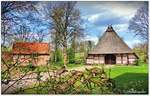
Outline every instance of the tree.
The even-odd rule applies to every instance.
[[[61,3],[53,7],[51,13],[50,12],[50,17],[52,20],[52,25],[56,32],[59,39],[58,40],[59,44],[63,47],[64,63],[65,69],[67,66],[67,55],[68,39],[69,41],[72,37],[73,35],[73,31],[74,33],[77,26],[78,24],[79,26],[80,15],[79,10],[75,9],[75,6],[76,2],[61,2]]]
[[[68,55],[69,63],[73,63],[71,64],[75,63],[75,53],[73,48],[71,46],[67,51]]]
[[[91,50],[94,45],[92,41],[88,40],[87,43],[87,49],[88,47],[87,52],[89,52]]]
[[[85,41],[85,49],[84,54],[85,58],[84,58],[85,60],[88,54],[90,50],[91,52],[91,50],[94,46],[94,41],[88,40],[89,41]]]
[[[145,53],[146,60],[144,61],[147,61],[148,60],[148,31],[149,27],[148,29],[149,24],[148,17],[148,3],[145,2],[143,6],[137,10],[137,12],[134,17],[130,20],[129,24],[129,28],[128,26],[129,30],[130,30],[134,32],[136,36],[142,37],[140,38],[145,42],[141,45],[147,46],[147,47],[144,47],[147,49],[143,49],[147,52],[145,52],[146,54]]]
[[[141,61],[143,61],[147,63],[148,63],[148,49],[147,51],[148,47],[147,43],[138,43],[134,45],[133,49],[136,54],[137,54]]]
[[[21,41],[22,42],[29,41],[29,39],[31,39],[29,35],[30,35],[30,28],[27,26],[23,25],[23,27],[21,24],[19,30],[16,30],[16,31],[13,36],[15,41]]]
[[[31,41],[42,42],[47,35],[48,37],[48,33],[49,34],[46,29],[47,29],[47,22],[43,21],[38,11],[38,7],[34,6],[39,3],[37,2],[29,1],[25,2],[11,1],[3,1],[2,4],[2,14],[1,12],[2,18],[1,17],[2,23],[2,27],[1,25],[2,33],[2,46],[7,46],[11,45],[14,41]]]
[[[134,32],[136,36],[140,36],[143,40],[147,42],[148,40],[148,24],[149,26],[148,17],[148,3],[145,3],[144,6],[143,6],[137,10],[137,12],[131,20],[130,20],[128,29]]]
[[[76,45],[80,42],[81,42],[81,41],[85,36],[86,35],[84,31],[83,32],[84,29],[77,25],[76,27],[75,25],[75,28],[74,32],[73,32],[71,37],[72,37],[70,41],[71,42],[70,45],[71,43],[69,50],[68,49],[69,53],[68,51],[69,59],[69,63],[74,63],[75,61],[75,54],[78,50],[77,49],[79,46]]]
[[[20,19],[19,18],[17,14],[16,16],[14,12],[21,12],[27,10],[36,10],[36,7],[35,9],[34,4],[36,4],[36,2],[26,1],[22,2],[14,1],[8,1],[10,2],[6,1],[2,1],[1,4],[1,17],[2,15],[1,19],[2,21],[6,21],[10,22],[11,21],[15,22],[16,19]]]
[[[62,57],[61,54],[62,53],[61,50],[59,43],[59,36],[57,31],[53,30],[51,30],[50,34],[51,32],[50,36],[51,35],[50,39],[51,37],[51,42],[54,46],[53,58],[53,62],[58,62],[62,60],[61,57]]]
[[[16,27],[15,26],[20,24],[20,22],[17,21],[20,21],[21,21],[21,24],[23,22],[20,20],[24,19],[20,17],[21,16],[17,14],[19,13],[23,13],[22,14],[26,12],[24,11],[36,11],[36,8],[33,6],[37,3],[35,2],[28,2],[30,1],[26,2],[10,1],[2,1],[1,4],[1,27],[2,31],[1,29],[2,35],[2,46],[5,46],[10,44],[12,40],[11,40],[13,35],[15,34],[12,32],[12,28]]]

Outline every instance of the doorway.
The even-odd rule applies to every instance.
[[[109,54],[105,55],[105,64],[116,64],[116,56],[112,54]]]

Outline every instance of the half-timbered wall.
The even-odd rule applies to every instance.
[[[129,64],[135,63],[133,62],[137,60],[137,59],[135,55],[131,54],[128,55],[129,60]]]
[[[49,55],[40,55],[36,57],[33,57],[32,59],[31,55],[13,55],[13,61],[16,62],[20,63],[21,66],[25,66],[29,64],[30,63],[31,63],[36,66],[41,65],[46,65],[50,57]]]
[[[100,55],[99,59],[99,63],[102,64],[106,63],[105,62],[104,57],[103,55]]]
[[[137,60],[137,58],[134,54],[118,54],[120,55],[116,55],[116,63],[119,64],[131,64],[135,62],[133,61]]]
[[[121,64],[122,63],[122,59],[121,55],[116,55],[116,62],[117,64]]]
[[[138,59],[137,58],[134,54],[116,54],[116,64],[130,64],[135,63],[133,62]],[[104,59],[105,55],[89,55],[86,60],[86,63],[89,64],[104,64],[105,62],[105,57]]]
[[[99,56],[94,56],[94,62],[92,63],[96,64],[99,64]]]
[[[86,63],[89,64],[103,64],[104,62],[104,56],[102,55],[89,55],[87,59],[86,58]]]
[[[127,56],[125,53],[122,57],[122,63],[124,64],[128,64],[128,63],[127,59],[128,61]]]

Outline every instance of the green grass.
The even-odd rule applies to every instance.
[[[134,93],[148,93],[148,65],[146,64],[138,66],[116,66],[111,69],[110,76],[113,80],[115,80],[117,92],[124,93],[128,94],[136,92]],[[108,73],[108,70],[107,71]]]
[[[76,53],[75,56],[76,61],[77,60],[85,58],[84,57],[84,53]]]
[[[116,66],[112,68],[111,69],[111,74],[110,74],[112,79],[113,78],[114,78],[125,73],[148,73],[148,65],[146,64],[139,66]]]

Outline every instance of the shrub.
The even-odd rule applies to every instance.
[[[52,61],[55,62],[62,62],[63,60],[63,58],[62,53],[60,49],[57,49],[54,53],[53,51]]]
[[[68,74],[62,77],[61,75],[56,77],[50,76],[50,77],[47,82],[43,82],[35,89],[41,88],[41,87],[48,91],[44,91],[45,93],[54,94],[93,94],[93,93],[97,94],[108,93],[113,93],[113,89],[115,85],[113,80],[108,77],[103,69],[104,68],[93,68],[91,69],[86,69],[86,71],[85,72],[73,70],[68,72]],[[38,92],[40,92],[39,90]],[[41,93],[43,93],[42,91]]]
[[[74,48],[70,48],[66,51],[68,51],[68,57],[69,63],[75,63],[75,53],[73,49]]]
[[[133,63],[133,65],[134,65],[138,66],[139,64],[139,60],[135,60]]]
[[[31,63],[30,63],[26,66],[19,66],[20,71],[24,73],[26,73],[30,71],[33,71],[37,68]]]

